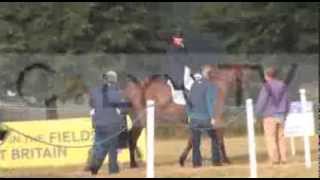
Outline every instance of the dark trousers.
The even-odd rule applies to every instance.
[[[220,149],[219,147],[220,143],[217,135],[215,130],[207,126],[204,126],[200,124],[196,124],[192,123],[193,125],[191,126],[192,140],[192,146],[193,144],[192,151],[192,159],[193,165],[194,167],[203,165],[202,164],[202,158],[200,150],[201,140],[201,134],[202,132],[206,132],[209,136],[211,140],[211,152],[212,156],[211,159],[212,163],[215,163],[220,162],[221,157],[220,153]]]
[[[108,167],[109,165],[109,173],[115,173],[119,172],[119,168],[117,160],[118,137],[114,135],[118,132],[116,132],[104,129],[96,129],[95,132],[94,147],[93,145],[91,164],[90,166],[92,171],[98,172],[98,171],[102,165],[107,154],[109,158]],[[105,140],[108,139],[107,141]]]

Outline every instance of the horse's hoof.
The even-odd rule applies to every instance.
[[[179,162],[180,166],[183,167],[184,167],[184,163],[185,159],[182,157],[180,157]]]
[[[88,167],[88,171],[90,172],[92,176],[94,176],[98,174],[98,169],[92,167]]]
[[[228,164],[228,165],[232,163],[231,162],[230,160],[224,160],[223,163]]]
[[[88,172],[90,171],[90,167],[88,166],[86,166],[83,170],[83,171]]]
[[[130,166],[132,168],[138,168],[138,164],[136,163],[131,163]]]
[[[213,162],[212,165],[215,166],[223,166],[223,164],[219,161],[217,162]]]

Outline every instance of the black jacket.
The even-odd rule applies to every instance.
[[[188,54],[188,52],[186,48],[177,48],[171,45],[168,49],[167,52],[167,65],[166,72],[173,81],[174,85],[177,86],[182,87],[184,83],[184,66],[190,64],[190,58]]]

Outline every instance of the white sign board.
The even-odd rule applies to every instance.
[[[290,106],[290,110],[286,120],[285,122],[285,126],[284,131],[286,137],[295,137],[312,136],[315,134],[314,117],[313,110],[313,106],[312,102],[308,101],[307,104],[306,112],[304,114],[302,111],[301,102],[299,101],[294,101],[296,102],[291,102]]]

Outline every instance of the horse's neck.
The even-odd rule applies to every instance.
[[[213,76],[210,80],[212,82],[217,86],[224,96],[225,96],[232,85],[234,81],[234,77],[235,75],[233,71],[227,70],[221,70]]]
[[[141,83],[141,87],[143,91],[144,91],[149,88],[149,86],[153,83],[159,83],[159,82],[163,83],[166,82],[162,79],[161,78],[159,75],[155,75],[155,76],[148,77],[144,79]]]
[[[143,97],[144,99],[143,92],[143,88],[142,88],[140,83],[131,83],[129,84],[128,84],[125,90],[125,95],[128,100],[132,103],[133,107],[133,108],[137,108],[141,106],[143,106]]]

